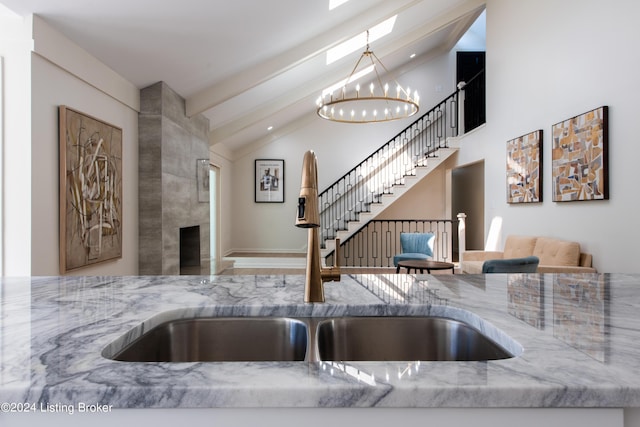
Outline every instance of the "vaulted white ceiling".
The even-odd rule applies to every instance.
[[[307,115],[312,117],[318,92],[348,75],[361,51],[357,51],[327,66],[325,56],[328,49],[394,15],[398,15],[393,32],[372,44],[372,48],[390,70],[408,66],[411,53],[419,58],[452,48],[484,8],[483,0],[351,0],[329,11],[329,0],[120,0],[99,1],[78,0],[0,0],[7,7],[22,15],[36,14],[140,89],[162,80],[187,100],[187,114],[202,113],[211,120],[210,144],[223,144],[226,150],[238,150],[268,134],[267,128],[283,129]]]

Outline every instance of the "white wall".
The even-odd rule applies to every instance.
[[[306,150],[313,149],[318,156],[318,168],[319,190],[322,191],[411,123],[412,119],[384,124],[358,125],[330,122],[314,117],[296,130],[259,147],[233,162],[232,183],[231,247],[223,246],[223,254],[233,251],[264,252],[291,252],[305,250],[308,233],[294,226],[297,198],[299,194],[302,159]],[[454,91],[455,86],[450,74],[455,74],[448,53],[433,58],[416,58],[415,66],[404,74],[396,76],[398,81],[418,90],[421,98],[421,115]],[[254,170],[254,160],[262,158],[285,159],[285,204],[255,203],[253,190]],[[222,222],[223,231],[228,223]]]
[[[123,258],[68,272],[75,275],[136,275],[138,270],[138,114],[135,108],[135,97],[129,96],[134,106],[128,106],[115,99],[106,87],[112,87],[128,94],[135,93],[136,89],[124,83],[108,69],[94,60],[87,60],[85,52],[79,51],[77,46],[66,40],[41,21],[37,20],[34,28],[36,51],[31,54],[31,76],[32,100],[31,117],[32,146],[31,201],[32,206],[31,225],[32,238],[31,249],[31,275],[59,275],[58,205],[58,172],[59,168],[58,105],[65,105],[105,121],[123,129]],[[53,50],[38,50],[39,37],[49,40],[55,37],[58,43]],[[88,82],[74,74],[74,60],[79,63],[83,72],[87,73],[87,79],[97,76],[105,80]],[[64,58],[58,55],[54,49],[64,51]]]
[[[485,159],[485,227],[487,231],[493,217],[503,217],[503,237],[509,234],[543,235],[579,241],[584,251],[594,254],[594,265],[600,272],[637,272],[635,243],[640,239],[640,231],[635,217],[640,208],[636,181],[633,176],[640,153],[636,124],[640,110],[634,88],[640,61],[637,49],[640,44],[640,33],[637,29],[637,18],[640,14],[640,3],[623,0],[602,1],[598,0],[520,0],[487,0],[487,125],[463,140],[459,160],[463,164]],[[551,201],[551,125],[602,105],[609,105],[609,171],[610,201],[600,201],[555,203]],[[510,205],[506,204],[505,175],[506,141],[537,129],[543,129],[543,203],[532,205]]]
[[[447,194],[445,190],[447,186],[447,170],[451,168],[455,163],[455,156],[448,159],[437,167],[430,171],[429,175],[413,186],[412,188],[402,195],[392,204],[380,213],[377,218],[385,220],[402,219],[451,219],[448,214],[447,198]]]
[[[3,119],[2,155],[2,225],[3,250],[0,270],[4,275],[21,276],[30,275],[31,253],[31,237],[30,220],[31,212],[30,189],[31,185],[30,104],[30,52],[32,45],[30,33],[31,20],[8,16],[0,16],[0,55],[3,59],[2,63],[3,71],[2,75],[3,97]]]
[[[65,105],[105,121],[123,129],[123,250],[122,259],[102,263],[68,272],[74,275],[118,275],[137,274],[138,266],[138,113],[134,111],[34,53],[32,59],[32,148],[33,152],[32,167],[32,275],[59,275],[58,206],[59,195],[57,175],[59,170],[58,105]]]

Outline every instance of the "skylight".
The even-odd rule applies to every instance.
[[[347,2],[348,0],[329,0],[329,10],[332,10]]]
[[[367,44],[367,31],[365,31],[328,50],[326,62],[328,65],[359,49],[364,48]],[[379,39],[391,33],[395,24],[397,15],[394,16],[386,20],[379,24],[374,26],[369,29],[369,43]]]
[[[371,65],[367,67],[356,73],[350,78],[352,79],[346,78],[323,90],[322,95],[323,99],[327,95],[333,94],[336,90],[340,89],[347,84],[351,83],[368,74],[374,70],[374,66]]]

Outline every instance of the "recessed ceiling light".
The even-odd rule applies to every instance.
[[[273,126],[270,126],[266,129],[269,131],[271,131],[273,128]]]
[[[416,53],[412,53],[410,56],[411,60],[412,59],[416,57]]]
[[[392,32],[397,16],[396,14],[390,18],[373,27],[330,49],[327,51],[326,62],[328,65],[359,49],[363,48],[369,43],[381,38]],[[367,32],[370,34],[367,37]]]

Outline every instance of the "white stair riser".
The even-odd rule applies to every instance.
[[[444,148],[438,150],[438,157],[430,158],[428,162],[428,167],[417,167],[415,170],[415,175],[404,177],[404,184],[393,186],[393,194],[383,194],[380,199],[380,203],[371,204],[370,208],[370,212],[363,212],[358,215],[358,220],[354,221],[347,221],[347,230],[339,230],[335,235],[343,242],[353,235],[364,225],[375,218],[388,207],[392,204],[402,195],[427,176],[458,150],[457,146],[456,147]],[[335,239],[329,239],[324,242],[325,249],[322,250],[322,257],[326,256],[335,249]],[[454,144],[457,145],[457,140]]]

